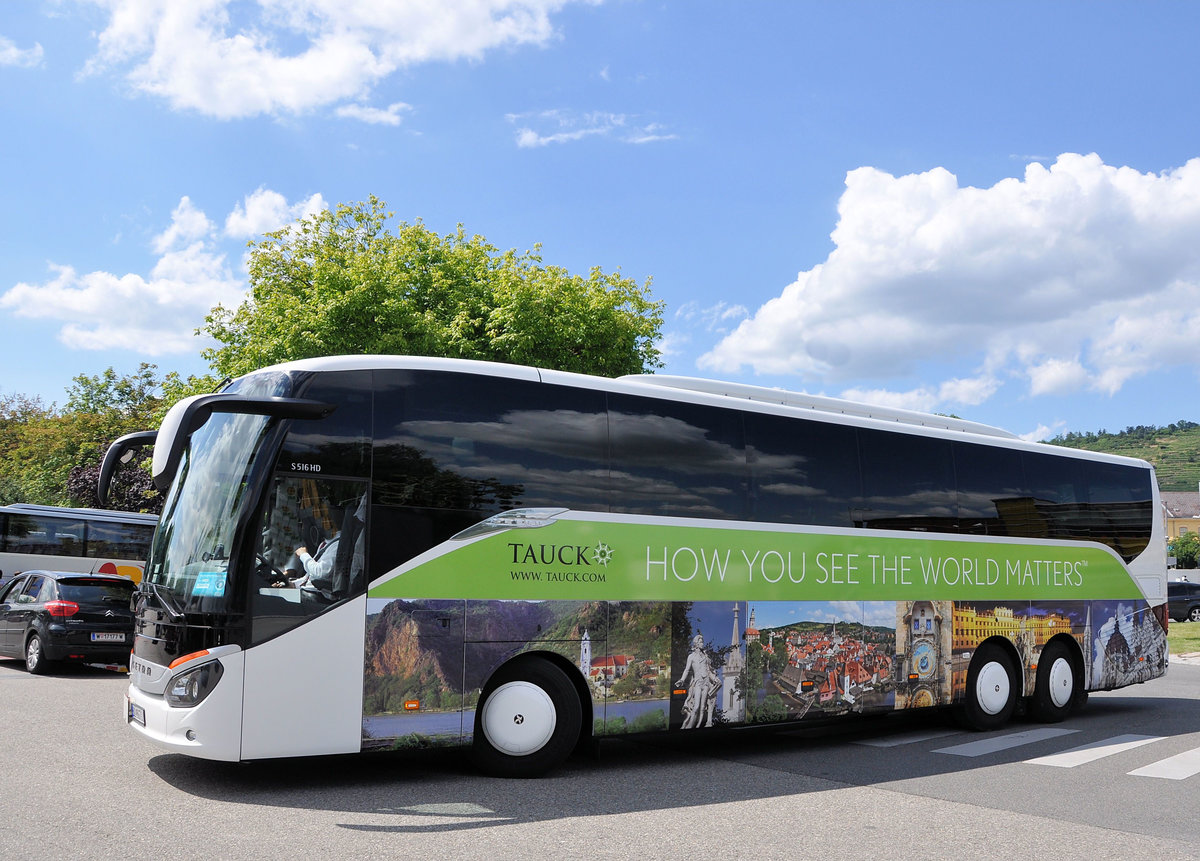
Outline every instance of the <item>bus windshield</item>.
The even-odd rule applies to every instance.
[[[271,418],[262,415],[217,413],[190,436],[175,478],[167,496],[146,569],[145,581],[175,612],[225,613],[235,585],[229,581],[229,558],[232,553],[239,520],[245,506],[254,504],[247,491]],[[266,380],[258,380],[248,395],[284,395],[288,378],[274,375]]]

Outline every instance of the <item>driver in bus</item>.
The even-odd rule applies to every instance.
[[[304,573],[299,577],[289,580],[290,585],[294,587],[313,586],[313,580],[329,580],[337,554],[340,535],[340,531],[335,530],[332,536],[320,545],[315,554],[310,554],[306,546],[299,547],[294,551],[295,557],[303,565]]]

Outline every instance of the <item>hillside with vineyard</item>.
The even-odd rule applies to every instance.
[[[1200,424],[1188,421],[1180,421],[1164,427],[1148,426],[1127,427],[1123,432],[1111,433],[1105,431],[1082,433],[1070,433],[1048,440],[1052,444],[1145,459],[1155,466],[1161,491],[1196,491],[1200,482]]]

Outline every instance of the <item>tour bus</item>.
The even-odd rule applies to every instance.
[[[13,504],[0,507],[0,583],[6,583],[23,570],[42,569],[72,572],[119,574],[140,583],[144,564],[158,518],[154,515],[85,508],[72,508],[27,504]]]
[[[139,592],[125,719],[138,732],[171,751],[226,761],[466,744],[484,772],[512,776],[539,775],[600,737],[772,725],[949,706],[976,730],[1002,727],[1020,704],[1040,721],[1061,721],[1092,692],[1147,681],[1167,671],[1165,545],[1154,472],[1146,462],[1027,442],[984,424],[748,386],[657,375],[608,379],[485,362],[413,357],[359,356],[301,360],[264,369],[171,408],[153,446],[154,481],[168,493]],[[100,489],[126,446],[145,442],[145,436],[113,444]]]

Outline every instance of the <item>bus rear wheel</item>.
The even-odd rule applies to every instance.
[[[982,731],[998,729],[1009,721],[1015,708],[1017,696],[1017,681],[1012,659],[1007,652],[995,644],[985,643],[977,649],[968,669],[966,696],[960,711],[962,720],[969,728]]]
[[[579,697],[570,679],[563,670],[547,660],[533,658],[518,661],[500,670],[490,683],[476,711],[472,756],[477,766],[486,773],[500,777],[535,777],[563,763],[578,742],[582,718]]]
[[[1033,717],[1044,722],[1059,722],[1067,717],[1079,696],[1077,675],[1068,649],[1061,642],[1051,642],[1044,649],[1039,660],[1035,690],[1029,704]]]

